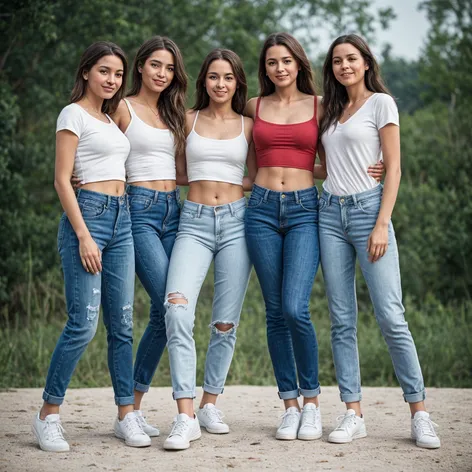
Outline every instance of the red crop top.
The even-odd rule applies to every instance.
[[[290,124],[278,124],[265,121],[259,117],[259,111],[261,96],[257,99],[256,113],[253,131],[253,137],[255,145],[257,162],[257,167],[287,167],[307,170],[313,172],[317,146],[318,136],[317,109],[317,98],[315,95],[314,100],[314,115],[311,120],[300,123]]]

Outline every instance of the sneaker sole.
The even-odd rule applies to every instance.
[[[148,441],[150,442],[142,443],[144,442],[135,443],[131,441],[126,440],[123,435],[122,435],[116,431],[114,431],[115,437],[116,437],[124,441],[127,446],[139,448],[142,447],[147,447],[151,446],[151,440]]]
[[[295,440],[297,439],[297,435],[290,435],[276,434],[276,439],[279,440],[283,440],[287,441],[291,440]]]
[[[151,433],[144,430],[143,431],[150,437],[158,437],[160,436],[160,432],[155,433],[151,432]]]
[[[435,444],[422,443],[418,441],[414,438],[412,438],[415,442],[417,447],[429,449],[436,449],[440,448],[440,442]]]
[[[71,447],[67,446],[67,449],[59,449],[49,448],[43,445],[40,440],[39,436],[33,424],[32,429],[32,431],[38,442],[40,449],[46,452],[56,452],[54,453],[69,452]]]
[[[229,432],[229,427],[228,429],[224,431],[210,428],[210,427],[203,426],[203,427],[208,433],[215,434],[228,434]]]
[[[352,438],[332,438],[328,437],[328,442],[332,443],[339,444],[349,443],[356,439],[366,438],[367,434],[366,432],[359,432],[352,436]]]
[[[179,444],[168,444],[164,443],[164,446],[163,446],[165,450],[185,450],[189,448],[190,446],[190,442],[197,440],[201,438],[201,430],[199,430],[197,434],[196,434],[191,438],[190,438],[188,443],[183,445]]]
[[[299,440],[304,440],[306,441],[319,439],[322,437],[322,433],[321,432],[314,435],[307,435],[299,434],[298,437]]]

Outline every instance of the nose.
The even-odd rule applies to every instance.
[[[157,71],[157,75],[162,78],[163,77],[165,76],[164,69],[165,68],[159,68]]]
[[[284,70],[284,64],[281,62],[277,64],[277,71],[280,72]]]
[[[223,79],[222,77],[221,80],[220,78],[217,84],[217,88],[220,89],[224,88],[224,84]]]

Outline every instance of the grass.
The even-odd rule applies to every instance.
[[[0,388],[43,387],[51,355],[66,320],[66,316],[61,273],[58,269],[48,273],[40,280],[30,280],[26,286],[21,288],[21,304],[17,312],[9,313],[5,307],[0,325]],[[472,387],[472,345],[471,341],[472,303],[444,306],[433,297],[428,297],[420,307],[409,300],[405,301],[407,319],[415,339],[426,385],[438,387]],[[234,358],[226,384],[276,385],[267,348],[264,305],[258,282],[253,272],[243,309]],[[358,288],[359,308],[358,335],[363,385],[375,386],[398,386],[386,346],[372,312],[365,286],[361,283]],[[320,379],[322,385],[336,384],[330,344],[330,331],[328,309],[320,272],[315,282],[311,300],[311,311],[318,338]],[[69,387],[98,387],[110,385],[106,354],[106,335],[103,323],[99,323],[99,329],[79,363]],[[196,312],[195,337],[197,349],[197,384],[202,385],[204,363],[210,332],[213,275],[211,271],[203,286]],[[134,329],[135,349],[146,326],[149,307],[148,297],[138,281],[136,289],[134,313]],[[168,358],[165,352],[153,381],[153,386],[167,386],[171,384]]]

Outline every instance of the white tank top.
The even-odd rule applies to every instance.
[[[128,107],[131,117],[131,121],[125,132],[126,136],[130,142],[131,148],[126,164],[126,168],[127,182],[132,183],[133,182],[157,180],[175,180],[176,178],[174,137],[169,129],[157,129],[147,124],[138,117],[128,100],[124,99]]]
[[[216,181],[238,185],[242,185],[248,149],[248,145],[244,131],[244,118],[241,114],[241,121],[242,129],[240,135],[231,139],[220,140],[216,139],[203,137],[196,133],[195,127],[198,117],[199,111],[197,111],[191,132],[187,138],[186,145],[186,155],[188,182],[204,180]]]
[[[130,148],[129,141],[107,114],[108,122],[104,122],[91,115],[77,103],[71,103],[62,110],[57,120],[56,132],[63,130],[68,130],[74,133],[79,139],[74,162],[74,173],[80,180],[82,184],[111,180],[125,181],[125,162],[128,156]]]

